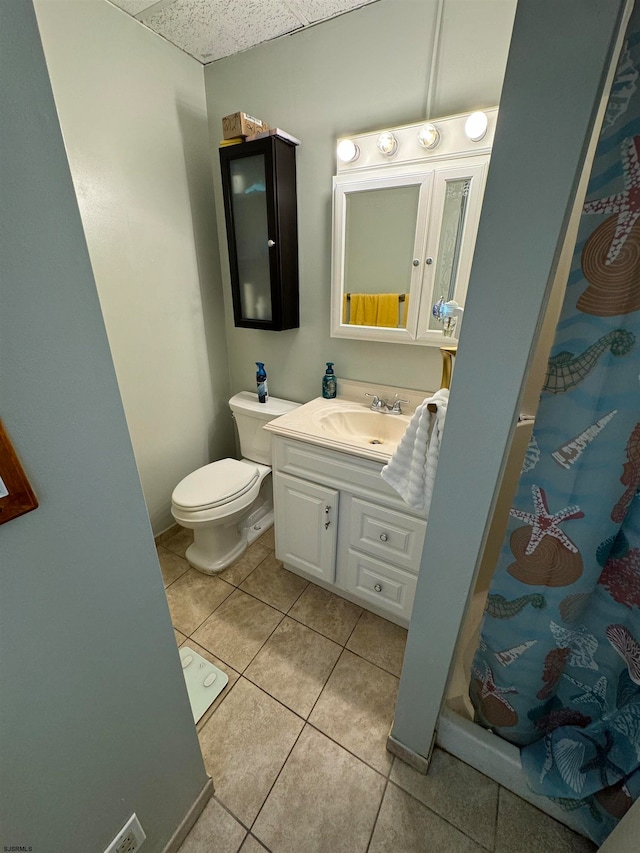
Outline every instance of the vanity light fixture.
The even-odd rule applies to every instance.
[[[420,128],[418,135],[418,141],[421,146],[426,149],[433,149],[437,147],[441,138],[440,133],[433,123],[427,123]]]
[[[340,160],[345,163],[353,162],[358,159],[360,152],[359,146],[350,139],[344,139],[337,145],[337,155]]]
[[[380,152],[386,156],[392,156],[397,151],[398,145],[396,138],[392,132],[382,132],[378,138],[377,143],[377,147]]]
[[[480,110],[472,113],[467,119],[465,123],[465,134],[471,141],[476,142],[480,141],[486,134],[488,125],[488,120],[486,114]]]

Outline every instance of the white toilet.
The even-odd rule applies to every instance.
[[[194,531],[194,543],[187,549],[186,558],[193,567],[207,574],[215,574],[233,563],[255,539],[273,524],[273,507],[271,473],[271,434],[263,429],[263,424],[298,407],[298,403],[272,398],[262,405],[254,392],[239,392],[229,402],[238,431],[242,460],[226,458],[207,465],[188,475],[175,488],[172,495],[172,515],[179,524]]]

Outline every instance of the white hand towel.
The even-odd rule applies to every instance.
[[[438,461],[439,452],[449,396],[449,389],[440,389],[430,398],[425,399],[415,412],[392,458],[382,470],[381,475],[384,480],[395,489],[410,507],[429,510]],[[429,403],[435,403],[438,410],[434,413],[428,411]]]

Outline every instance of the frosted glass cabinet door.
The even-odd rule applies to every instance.
[[[272,321],[272,310],[269,247],[269,230],[267,216],[265,162],[264,155],[255,155],[230,161],[231,195],[236,247],[236,259],[238,276],[241,317],[248,320]]]
[[[273,135],[262,139],[221,148],[220,153],[235,326],[275,330],[298,327],[298,280],[295,147],[289,140]]]

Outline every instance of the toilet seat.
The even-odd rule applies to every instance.
[[[175,488],[172,497],[172,503],[176,509],[191,512],[203,511],[231,503],[249,492],[259,479],[260,474],[257,466],[249,462],[228,458],[204,466],[185,477]]]

